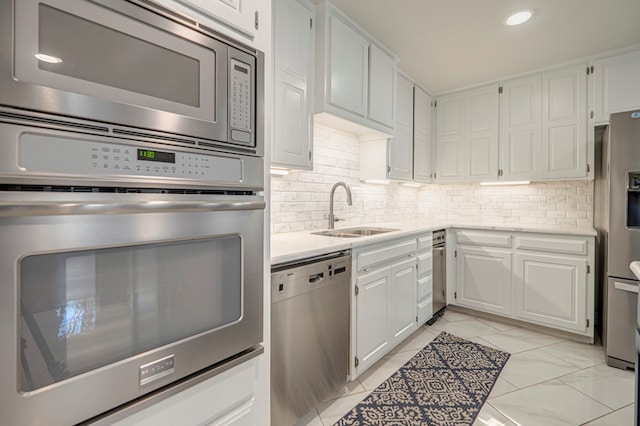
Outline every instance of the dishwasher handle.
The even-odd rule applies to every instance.
[[[323,280],[324,278],[324,273],[322,272],[320,273],[314,274],[309,276],[308,281],[312,284],[317,283]]]

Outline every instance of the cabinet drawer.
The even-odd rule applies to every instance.
[[[358,271],[361,271],[372,266],[392,260],[401,257],[408,257],[415,256],[417,245],[416,239],[412,239],[408,240],[402,240],[382,245],[378,245],[372,248],[368,248],[357,252],[356,257],[357,267]]]
[[[547,252],[562,253],[587,256],[588,252],[588,239],[584,238],[568,238],[561,236],[545,237],[533,236],[517,236],[515,239],[515,245],[516,249],[525,250],[529,250]]]
[[[419,253],[417,257],[418,261],[418,275],[420,276],[431,273],[433,268],[432,263],[433,265],[432,259],[433,261],[433,255],[431,251],[424,253]]]
[[[432,234],[430,233],[427,235],[425,235],[418,237],[418,251],[422,251],[424,250],[431,249],[432,245]]]
[[[456,231],[457,244],[478,245],[500,247],[504,247],[506,248],[511,247],[511,243],[512,236],[507,233],[472,231],[463,231]]]
[[[417,300],[420,302],[427,297],[431,297],[433,290],[433,281],[432,274],[423,278],[417,280],[418,285]]]

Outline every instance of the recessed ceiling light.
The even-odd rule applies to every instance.
[[[63,60],[57,57],[39,53],[34,56],[39,60],[48,63],[52,63],[54,64],[59,63],[63,62],[61,61]]]
[[[524,23],[528,21],[532,16],[532,12],[527,10],[523,11],[521,11],[513,14],[506,18],[505,23],[506,25],[511,26],[519,25]]]

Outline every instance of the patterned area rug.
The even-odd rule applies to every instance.
[[[472,425],[495,382],[511,354],[491,348],[442,332],[437,337],[370,394],[346,415],[337,422],[335,426],[357,425],[362,426],[391,426],[410,425],[465,426]]]

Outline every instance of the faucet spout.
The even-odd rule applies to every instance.
[[[340,219],[335,218],[334,213],[334,198],[335,190],[340,186],[344,187],[346,191],[347,195],[347,203],[350,207],[352,204],[352,196],[350,188],[345,182],[340,181],[334,184],[330,192],[330,201],[329,210],[328,225],[328,229],[334,229],[334,223]]]

